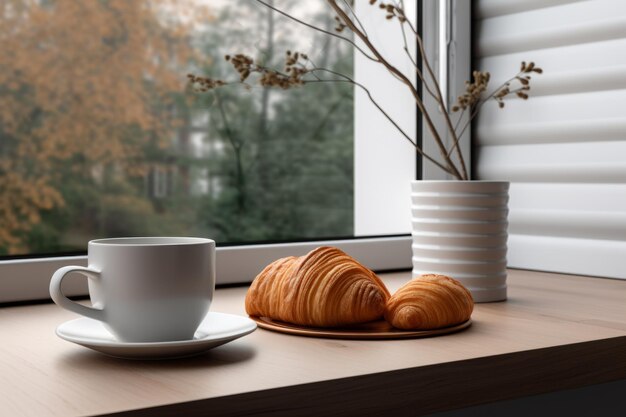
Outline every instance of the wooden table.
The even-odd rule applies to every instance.
[[[509,301],[476,305],[473,327],[460,333],[434,338],[391,341],[351,341],[303,338],[258,330],[250,335],[195,358],[160,362],[142,362],[113,359],[57,338],[53,332],[57,325],[76,316],[52,304],[0,308],[0,416],[79,416],[112,414],[144,416],[247,415],[289,416],[296,415],[329,415],[349,410],[350,414],[371,415],[419,415],[477,404],[626,378],[626,281],[591,278],[512,270],[509,276]],[[243,301],[246,287],[217,290],[213,311],[244,314]],[[409,272],[382,275],[392,292],[410,277]]]

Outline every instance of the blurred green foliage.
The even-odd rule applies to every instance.
[[[254,242],[349,236],[353,235],[353,89],[351,85],[321,83],[287,91],[230,87],[205,94],[193,93],[185,84],[187,72],[193,71],[225,78],[235,76],[222,58],[225,53],[243,52],[280,67],[286,49],[304,50],[320,65],[351,75],[354,54],[349,46],[281,19],[256,3],[243,0],[223,3],[218,9],[210,9],[202,21],[181,18],[177,25],[153,25],[146,32],[162,41],[136,45],[136,53],[151,57],[153,46],[181,49],[181,32],[188,43],[186,54],[169,54],[172,62],[162,61],[170,52],[159,55],[159,66],[180,80],[176,84],[158,72],[151,75],[132,67],[116,74],[143,85],[128,100],[143,103],[144,118],[119,120],[111,117],[105,120],[73,118],[74,125],[90,124],[84,128],[70,129],[62,139],[71,144],[71,152],[50,155],[45,165],[46,186],[61,196],[60,203],[33,207],[37,214],[22,227],[11,229],[9,223],[0,224],[11,239],[0,241],[0,254],[49,253],[84,250],[89,239],[114,236],[189,235],[210,237],[224,243]],[[116,160],[91,157],[101,143],[84,139],[80,132],[101,128],[110,142],[123,151]],[[285,1],[284,5],[315,24],[332,28],[332,16],[326,9]],[[0,162],[4,144],[26,142],[29,132],[7,131],[0,117]],[[107,68],[107,50],[120,46],[104,36],[92,55],[102,60],[95,65]],[[158,22],[163,12],[149,0],[131,0],[153,6],[142,9]],[[90,27],[66,21],[67,33],[77,37]],[[37,102],[38,94],[31,94],[22,101],[29,101],[28,110],[47,107]],[[126,101],[113,96],[103,100],[102,106],[124,106]],[[22,167],[33,163],[32,157],[6,156]],[[16,199],[0,181],[0,200]],[[55,4],[48,5],[48,27],[54,20]],[[0,89],[0,110],[7,94],[17,94]],[[174,2],[169,19],[184,5]],[[25,80],[21,91],[37,90]],[[10,65],[0,62],[0,72],[11,70]],[[33,19],[32,33],[42,30]],[[90,83],[79,83],[77,88],[90,89]],[[60,75],[75,78],[79,70]],[[99,19],[100,23],[120,24],[113,20]],[[76,96],[81,98],[89,92],[79,91]],[[63,78],[50,81],[64,83]],[[4,173],[0,163],[0,180]],[[154,119],[160,123],[142,122]]]

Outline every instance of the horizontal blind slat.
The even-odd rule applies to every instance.
[[[482,0],[478,2],[474,12],[474,17],[478,19],[483,19],[524,12],[578,2],[584,1],[586,0]]]
[[[600,141],[624,141],[626,133],[626,120],[617,118],[611,119],[581,120],[561,120],[552,122],[536,123],[496,124],[490,126],[483,124],[479,125],[476,130],[476,144],[480,146],[501,145],[536,144],[547,143],[566,143]]]
[[[519,182],[608,183],[626,183],[626,140],[617,142],[595,142],[548,144],[518,145],[484,146],[479,147],[476,152],[476,172],[479,178],[493,180],[505,180]]]
[[[501,146],[479,146],[477,156],[481,165],[496,165],[500,164],[511,165],[537,165],[550,164],[559,165],[571,164],[578,165],[586,163],[592,164],[613,163],[626,163],[626,141],[600,142],[592,141],[577,143],[547,143],[524,145],[507,144],[506,138],[502,138]]]
[[[534,76],[535,81],[543,77],[543,75],[552,75],[572,71],[597,71],[603,68],[626,66],[626,56],[623,52],[626,48],[626,38],[621,38],[606,41],[534,50],[533,51],[513,52],[476,59],[475,64],[478,69],[488,71],[493,75],[494,81],[508,79],[519,67],[521,61],[536,61],[544,70],[544,74],[540,76]]]
[[[619,212],[626,212],[626,184],[559,183],[545,182],[539,183],[514,182],[510,187],[510,198],[509,205],[512,210],[573,210],[604,213],[608,211]]]
[[[488,166],[482,166],[478,168],[478,177],[484,179],[532,182],[541,182],[545,181],[558,182],[566,182],[607,183],[626,183],[626,163],[586,163],[580,164],[570,163],[554,164],[550,163],[540,164],[520,164],[514,165],[502,163]]]
[[[592,22],[581,23],[575,26],[567,26],[547,28],[530,32],[487,37],[481,38],[477,46],[478,55],[482,57],[514,52],[529,51],[547,48],[560,47],[585,43],[599,42],[614,39],[619,39],[626,36],[626,17],[618,17]]]
[[[541,75],[532,75],[532,88],[530,93],[532,97],[551,95],[559,95],[610,90],[626,89],[626,65],[621,65],[617,66],[600,67],[569,71],[560,71],[552,69],[551,71]],[[492,76],[492,82],[494,86],[500,85],[508,79],[502,70],[498,69]],[[617,51],[608,51],[605,53],[617,53]],[[513,65],[508,65],[512,69],[516,67]]]
[[[546,236],[556,236],[595,239],[626,240],[626,213],[622,212],[599,211],[577,211],[572,209],[566,210],[545,210],[523,209],[512,209],[509,214],[509,233],[514,234]]]
[[[510,267],[594,276],[626,279],[626,269],[623,261],[626,250],[626,242],[600,239],[579,239],[568,237],[538,236],[511,234],[508,243],[509,250],[507,256]]]
[[[622,119],[626,105],[626,90],[610,90],[549,96],[533,96],[531,91],[531,98],[527,101],[516,98],[505,99],[506,106],[502,110],[493,99],[482,106],[479,123],[484,126],[499,126],[511,124],[515,125],[526,124],[559,123],[565,125],[572,121],[585,121]]]

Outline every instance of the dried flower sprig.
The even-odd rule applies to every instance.
[[[473,71],[473,81],[467,81],[465,90],[449,110],[435,75],[426,56],[422,39],[414,26],[406,17],[402,1],[390,3],[369,0],[369,4],[385,12],[385,19],[398,21],[402,29],[404,48],[425,91],[433,97],[439,105],[448,133],[452,139],[453,145],[448,149],[444,143],[445,132],[439,132],[418,91],[409,77],[388,61],[372,43],[365,29],[348,0],[341,0],[344,7],[340,6],[337,0],[325,0],[336,15],[334,33],[305,22],[262,0],[255,1],[302,25],[349,43],[366,58],[381,65],[409,89],[440,152],[440,160],[426,153],[396,122],[374,98],[366,86],[345,75],[326,68],[317,67],[305,53],[286,51],[283,72],[269,67],[244,54],[228,55],[224,58],[231,63],[239,76],[239,81],[227,81],[188,74],[189,80],[197,91],[204,92],[227,85],[239,83],[250,89],[248,80],[251,75],[258,74],[258,82],[261,86],[288,89],[311,83],[350,83],[362,89],[374,105],[416,150],[422,156],[460,181],[469,179],[468,171],[458,145],[464,133],[484,103],[493,99],[503,109],[506,97],[514,95],[526,101],[529,96],[531,73],[540,74],[544,71],[532,62],[522,62],[518,73],[487,95],[490,76],[489,72]],[[423,74],[421,67],[409,51],[406,36],[406,31],[414,37],[425,69]],[[340,34],[347,30],[361,41],[361,45]],[[451,113],[462,113],[453,126]],[[463,126],[459,126],[466,111],[470,113]],[[458,161],[453,161],[453,151]]]
[[[285,61],[284,72],[273,69],[258,63],[251,57],[243,54],[227,55],[224,57],[226,61],[230,62],[239,76],[239,83],[244,84],[249,87],[247,83],[248,78],[254,73],[259,74],[258,83],[263,87],[275,87],[287,89],[304,84],[304,76],[310,73],[312,69],[307,67],[309,60],[307,55],[303,53],[287,51],[285,55]],[[230,84],[235,83],[222,80],[188,74],[189,81],[197,92],[204,92]]]
[[[504,98],[512,94],[514,94],[520,98],[525,100],[530,97],[526,92],[530,90],[530,82],[531,78],[530,73],[536,73],[540,74],[544,71],[536,66],[534,62],[527,63],[522,61],[519,73],[499,86],[494,92],[485,98],[484,94],[487,89],[490,79],[490,72],[473,71],[473,82],[466,81],[466,89],[464,93],[458,97],[456,103],[451,110],[454,112],[471,108],[492,98],[497,101],[500,108],[505,106]],[[518,82],[519,86],[516,88],[511,87],[513,82]]]
[[[339,33],[343,32],[343,30],[347,27],[341,20],[338,16],[335,16],[334,18],[336,22],[336,26],[334,30]]]
[[[464,93],[457,98],[456,104],[452,107],[452,111],[456,112],[460,110],[464,110],[476,104],[480,99],[487,88],[490,78],[490,72],[473,71],[473,82],[465,81],[466,89]]]
[[[458,132],[456,138],[449,152],[450,155],[454,149],[458,149],[460,139],[467,129],[472,121],[477,115],[482,105],[493,98],[498,104],[499,108],[505,108],[505,103],[504,98],[512,94],[516,95],[523,100],[527,100],[530,96],[526,92],[530,90],[530,82],[531,78],[530,73],[542,74],[543,70],[536,66],[534,62],[527,63],[522,61],[519,72],[513,77],[506,81],[485,98],[483,94],[487,89],[490,78],[489,72],[473,71],[474,82],[470,83],[466,81],[466,90],[464,94],[458,97],[455,105],[452,109],[453,112],[470,110],[470,115],[464,126],[460,130],[454,129]],[[512,88],[512,83],[516,81],[521,85],[517,88]]]
[[[318,67],[310,59],[307,54],[288,51],[285,54],[285,72],[279,72],[262,64],[256,62],[251,58],[241,54],[224,56],[226,60],[232,63],[239,75],[239,79],[231,81],[217,80],[205,77],[188,74],[189,82],[197,92],[206,92],[226,85],[241,84],[250,89],[248,78],[254,73],[260,74],[257,81],[262,87],[277,87],[285,89],[312,83],[347,83],[352,84],[360,88],[365,92],[369,99],[387,119],[402,135],[408,141],[414,146],[416,145],[407,132],[402,129],[374,98],[366,86],[345,75],[327,68]],[[446,166],[426,154],[418,147],[417,151],[425,158],[445,171],[449,172]],[[320,74],[330,75],[334,78],[321,78]]]
[[[497,101],[500,108],[505,106],[504,98],[510,94],[514,94],[521,99],[526,100],[530,97],[527,92],[530,90],[530,84],[531,76],[527,74],[533,73],[542,74],[543,70],[536,66],[534,62],[527,63],[523,61],[521,64],[520,71],[517,75],[503,84],[500,89],[496,91],[493,97]],[[518,88],[514,89],[511,84],[516,80],[520,85]]]
[[[386,19],[389,20],[396,18],[402,23],[406,22],[406,17],[403,9],[399,6],[394,4],[388,3],[383,3],[379,3],[379,8],[385,10],[387,14],[386,15]],[[377,0],[370,0],[370,5],[373,5],[377,3]]]
[[[197,76],[193,74],[188,74],[187,76],[190,83],[196,87],[196,91],[201,92],[206,92],[215,88],[223,86],[227,84],[225,81],[208,77]]]

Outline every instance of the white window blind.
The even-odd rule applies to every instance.
[[[493,103],[485,104],[474,131],[476,179],[511,180],[510,198],[509,265],[515,267],[626,279],[626,2],[601,0],[583,1],[543,0],[480,0],[474,4],[474,62],[476,67],[492,72],[492,86],[496,86],[518,70],[521,61],[535,61],[545,74],[533,76],[530,100],[510,99],[502,111]]]

